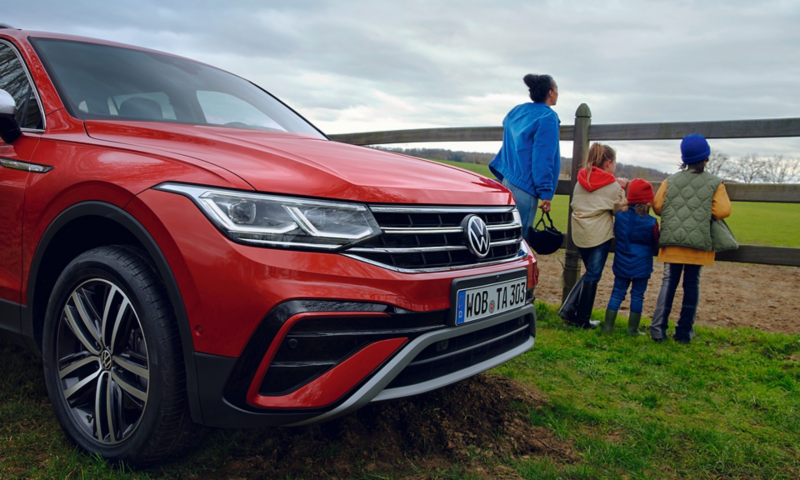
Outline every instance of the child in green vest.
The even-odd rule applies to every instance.
[[[710,154],[710,146],[704,137],[698,134],[685,136],[681,144],[682,164],[680,172],[670,176],[662,183],[655,197],[653,207],[654,212],[662,217],[658,260],[664,263],[664,274],[652,322],[649,327],[651,338],[658,343],[664,340],[675,294],[683,273],[683,302],[673,338],[676,342],[689,344],[694,335],[693,327],[699,301],[699,282],[702,265],[713,265],[715,256],[711,239],[711,220],[727,218],[731,213],[731,203],[720,178],[704,170]]]

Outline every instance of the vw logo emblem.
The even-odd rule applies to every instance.
[[[484,222],[479,216],[473,215],[468,215],[462,222],[462,227],[464,231],[468,248],[476,257],[483,258],[489,255],[491,238],[487,227]]]
[[[112,367],[112,358],[110,353],[106,350],[104,350],[101,355],[101,359],[102,365],[105,370],[110,370]]]

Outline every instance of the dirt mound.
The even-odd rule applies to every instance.
[[[317,478],[349,478],[368,474],[374,471],[387,472],[419,478],[428,478],[424,472],[459,469],[467,466],[472,474],[482,474],[487,478],[517,478],[515,472],[493,460],[499,457],[514,458],[546,454],[552,460],[572,463],[576,458],[570,446],[553,437],[546,429],[532,426],[529,419],[530,409],[540,409],[547,403],[539,393],[512,380],[484,374],[443,389],[406,399],[370,405],[348,416],[323,424],[306,427],[251,430],[245,432],[248,445],[242,455],[232,453],[225,467],[214,472],[213,478],[283,478],[288,477]]]

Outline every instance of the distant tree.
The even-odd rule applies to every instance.
[[[744,183],[755,183],[761,181],[763,177],[764,166],[765,162],[756,154],[747,154],[747,155],[725,163],[725,170],[726,176],[734,180]]]
[[[800,160],[793,158],[789,158],[779,155],[764,160],[762,165],[761,180],[767,183],[775,183],[779,184],[788,183],[792,183],[800,180]]]
[[[726,154],[718,150],[712,149],[710,154],[708,163],[705,168],[706,171],[713,174],[724,178],[727,176],[727,172],[726,168],[728,167],[729,156]]]

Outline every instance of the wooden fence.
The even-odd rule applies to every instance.
[[[710,139],[772,138],[777,137],[800,137],[800,118],[728,121],[591,125],[591,111],[585,103],[576,110],[575,125],[561,127],[560,140],[573,142],[572,171],[570,180],[559,180],[556,194],[572,196],[580,165],[586,160],[590,141],[616,141],[681,139],[690,133],[698,133]],[[467,127],[463,128],[441,128],[372,132],[331,135],[332,140],[358,145],[375,145],[404,143],[502,141],[503,127]],[[738,250],[716,253],[717,261],[793,266],[800,267],[800,248],[794,248],[742,245]],[[800,203],[800,185],[750,184],[727,184],[726,189],[732,201],[787,203]],[[565,295],[580,276],[580,259],[577,249],[572,240],[570,226],[565,242]],[[654,188],[658,189],[659,183],[654,183]]]

